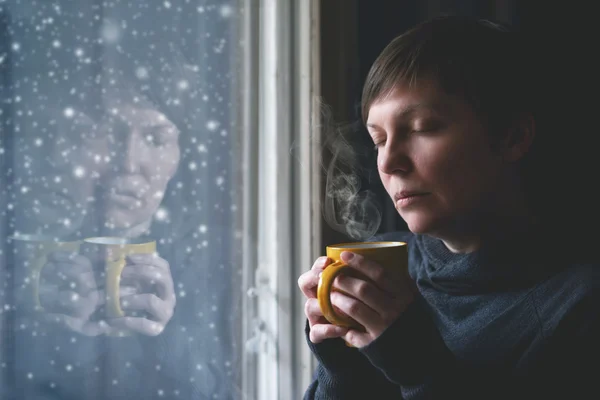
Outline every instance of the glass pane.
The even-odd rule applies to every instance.
[[[0,60],[2,108],[1,177],[2,243],[0,304],[2,320],[0,399],[148,399],[153,398],[240,399],[241,243],[238,224],[241,207],[237,115],[240,107],[238,73],[240,6],[219,0],[119,1],[51,1],[16,0],[0,2]]]

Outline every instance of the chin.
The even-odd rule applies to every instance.
[[[436,224],[434,219],[421,215],[417,215],[413,214],[413,215],[402,216],[407,225],[409,230],[413,233],[418,234],[427,234],[436,230]]]
[[[106,214],[106,226],[111,230],[116,231],[127,230],[137,226],[147,221],[151,217],[146,217],[145,213],[143,213],[139,210],[129,210],[109,209]]]

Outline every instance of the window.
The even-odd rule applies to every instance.
[[[319,213],[313,210],[318,194],[311,101],[314,91],[314,2],[269,0],[177,0],[141,2],[118,0],[46,1],[0,0],[0,212],[3,218],[0,227],[0,313],[1,319],[0,398],[51,399],[183,398],[188,399],[298,399],[309,381],[313,361],[304,342],[302,304],[296,285],[297,276],[312,263],[318,243]]]

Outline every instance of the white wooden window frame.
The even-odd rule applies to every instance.
[[[243,99],[244,105],[243,120],[244,209],[243,230],[244,238],[244,289],[246,293],[244,304],[245,321],[243,334],[245,343],[242,390],[248,400],[281,400],[300,399],[310,382],[315,362],[305,342],[304,329],[303,298],[297,286],[298,276],[308,269],[320,252],[320,188],[318,154],[319,132],[313,100],[318,98],[318,37],[318,0],[242,0],[244,12],[242,46],[244,50]]]

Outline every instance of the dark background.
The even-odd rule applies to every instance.
[[[552,121],[556,141],[564,141],[566,150],[558,153],[556,165],[551,167],[558,191],[564,195],[574,186],[579,190],[593,190],[598,176],[595,162],[596,152],[591,143],[597,134],[597,71],[597,23],[591,3],[581,2],[521,1],[511,0],[402,0],[396,1],[374,0],[321,0],[321,85],[323,101],[331,108],[335,121],[343,123],[360,121],[360,96],[365,77],[376,57],[392,39],[423,20],[442,14],[472,15],[507,23],[532,34],[538,39],[536,51],[545,61],[540,73],[548,84],[549,100],[556,108],[556,120]],[[369,176],[363,180],[363,187],[381,195],[383,216],[379,233],[406,228],[380,184],[376,171],[371,171]],[[346,233],[337,231],[324,221],[322,231],[322,245],[352,240]],[[363,127],[349,136],[358,149],[372,146]],[[572,206],[556,210],[556,221],[572,217]],[[596,226],[591,222],[580,229],[595,230]],[[324,162],[328,161],[330,153],[324,151]],[[587,196],[592,205],[599,204]]]

